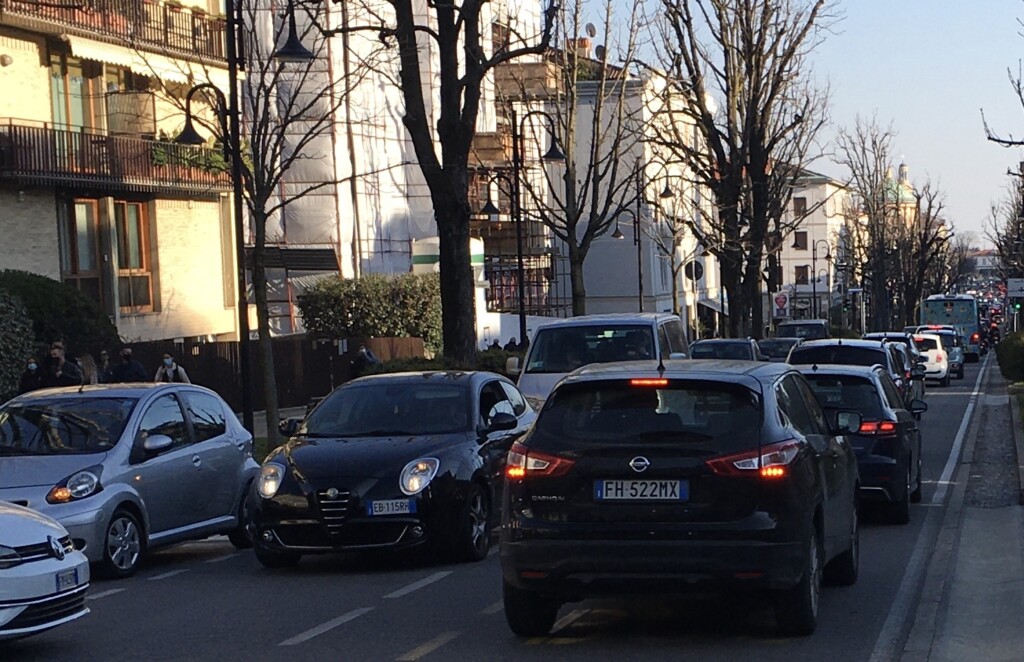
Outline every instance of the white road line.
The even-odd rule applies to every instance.
[[[85,600],[90,601],[99,599],[120,593],[125,591],[127,589],[121,588],[115,588],[104,591],[86,596]]]
[[[234,552],[236,553],[229,554],[211,559],[204,561],[204,563],[209,564],[218,563],[239,556],[241,552]]]
[[[499,600],[479,612],[484,615],[491,615],[499,613],[503,610],[503,600]]]
[[[189,569],[178,569],[161,574],[153,576],[148,578],[149,581],[154,581],[161,580],[182,574],[186,573],[190,571]]]
[[[940,504],[944,502],[951,478],[960,457],[963,444],[970,421],[980,393],[980,386],[988,368],[989,361],[987,357],[979,373],[967,407],[956,435],[946,463],[938,482],[938,486],[932,496],[931,503]]]
[[[439,571],[384,596],[385,599],[393,599],[402,597],[417,590],[440,580],[453,573],[451,571]]]
[[[396,658],[396,662],[414,662],[422,658],[446,644],[460,635],[462,632],[446,632],[433,639]]]
[[[278,644],[280,646],[292,646],[303,643],[355,619],[373,610],[372,606],[353,610],[293,637],[286,640]]]
[[[577,621],[591,611],[588,609],[576,609],[571,612],[554,623],[551,632],[555,633]]]

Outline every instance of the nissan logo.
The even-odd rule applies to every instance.
[[[58,540],[49,535],[47,541],[54,557],[59,560],[63,560],[66,554],[65,552],[64,545]]]
[[[647,469],[651,465],[648,459],[642,456],[635,457],[629,462],[629,466],[637,473],[641,473]]]

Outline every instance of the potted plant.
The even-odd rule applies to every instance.
[[[184,6],[179,0],[168,0],[163,4],[172,11],[177,12],[181,12]]]
[[[191,13],[196,16],[203,17],[207,16],[208,10],[198,5],[193,5],[190,9]]]

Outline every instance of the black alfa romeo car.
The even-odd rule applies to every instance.
[[[355,380],[335,390],[311,412],[289,441],[272,452],[263,463],[250,504],[256,556],[267,567],[294,565],[303,554],[353,550],[399,549],[428,544],[454,558],[477,561],[486,557],[496,513],[495,486],[500,484],[507,452],[536,416],[512,382],[495,374],[480,372],[430,372],[372,376]]]

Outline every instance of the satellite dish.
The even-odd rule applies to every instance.
[[[605,46],[601,45],[597,45],[595,48],[595,56],[597,60],[602,61],[605,59],[606,54],[606,50]]]
[[[596,28],[593,23],[587,23],[585,27],[585,31],[588,36],[592,38],[596,36],[597,32]]]

